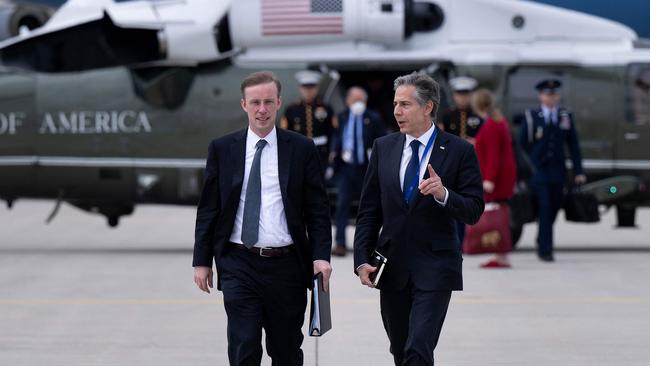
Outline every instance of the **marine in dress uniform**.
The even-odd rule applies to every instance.
[[[453,91],[454,105],[445,111],[438,126],[445,131],[453,134],[462,138],[472,140],[478,132],[483,122],[483,121],[472,109],[470,105],[470,98],[471,94],[478,84],[476,80],[470,77],[462,76],[450,79],[449,83]]]
[[[330,142],[333,131],[338,125],[336,116],[331,107],[320,100],[316,97],[318,91],[317,86],[321,78],[321,74],[314,71],[307,70],[296,73],[295,77],[299,84],[300,91],[302,98],[300,101],[290,104],[285,110],[280,122],[280,127],[286,129],[297,132],[313,140],[318,149],[321,160],[321,166],[324,174],[326,168],[329,164],[329,150]]]
[[[474,145],[475,137],[483,123],[483,121],[473,110],[470,103],[472,93],[479,83],[473,78],[465,76],[459,76],[449,80],[449,84],[453,91],[454,106],[451,107],[444,112],[438,126],[442,130],[461,137]],[[457,230],[459,241],[462,244],[465,232],[465,224],[459,221],[457,223]]]
[[[568,110],[558,105],[560,97],[559,90],[561,84],[560,80],[551,79],[541,81],[536,85],[541,103],[539,107],[525,111],[525,119],[520,130],[519,141],[522,147],[528,154],[536,169],[535,173],[531,179],[530,186],[537,202],[538,225],[537,252],[539,259],[549,262],[554,261],[553,250],[553,224],[562,203],[564,185],[566,180],[565,145],[569,149],[576,184],[583,184],[586,180],[583,172],[581,155],[577,133],[572,115]]]

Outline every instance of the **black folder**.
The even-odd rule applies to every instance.
[[[310,317],[309,336],[321,336],[329,330],[331,329],[332,325],[331,321],[330,300],[329,292],[324,290],[323,285],[323,276],[320,272],[313,276]]]

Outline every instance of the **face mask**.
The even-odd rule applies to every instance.
[[[364,102],[360,101],[354,103],[350,106],[350,110],[353,114],[357,115],[359,115],[363,114],[366,108],[366,104]]]

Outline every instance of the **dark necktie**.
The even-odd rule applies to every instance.
[[[353,122],[352,129],[353,127],[353,162],[356,164],[360,164],[364,163],[359,159],[358,149],[362,148],[358,145],[358,124],[360,116],[355,116]]]
[[[255,155],[252,163],[247,186],[243,216],[241,241],[248,248],[252,248],[258,242],[259,230],[259,223],[261,203],[261,184],[260,161],[262,150],[267,143],[264,139],[257,141]]]
[[[415,190],[415,186],[411,186],[415,180],[415,185],[417,185],[418,178],[419,158],[418,156],[420,143],[418,140],[413,140],[410,144],[412,151],[411,158],[407,166],[404,177],[403,186],[403,193],[405,202],[408,204],[409,202],[410,191]]]
[[[558,120],[557,119],[557,111],[556,109],[552,109],[550,114],[551,122],[552,120],[553,124],[557,124]]]

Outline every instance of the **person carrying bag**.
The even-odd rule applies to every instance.
[[[510,233],[508,200],[512,197],[516,181],[516,165],[508,123],[502,113],[496,108],[494,95],[486,89],[478,89],[472,97],[472,105],[477,114],[485,120],[484,124],[476,137],[475,147],[483,179],[484,197],[486,204],[485,211],[477,224],[467,226],[463,245],[464,253],[468,254],[489,253],[495,253],[495,257],[482,264],[482,268],[509,268],[510,264],[506,254],[512,250],[512,242]]]
[[[509,222],[509,206],[504,203],[491,202],[486,204],[485,210],[477,224],[473,225],[468,225],[466,229],[466,235],[463,244],[463,253],[468,254],[501,253],[509,253],[512,249],[512,243]]]

